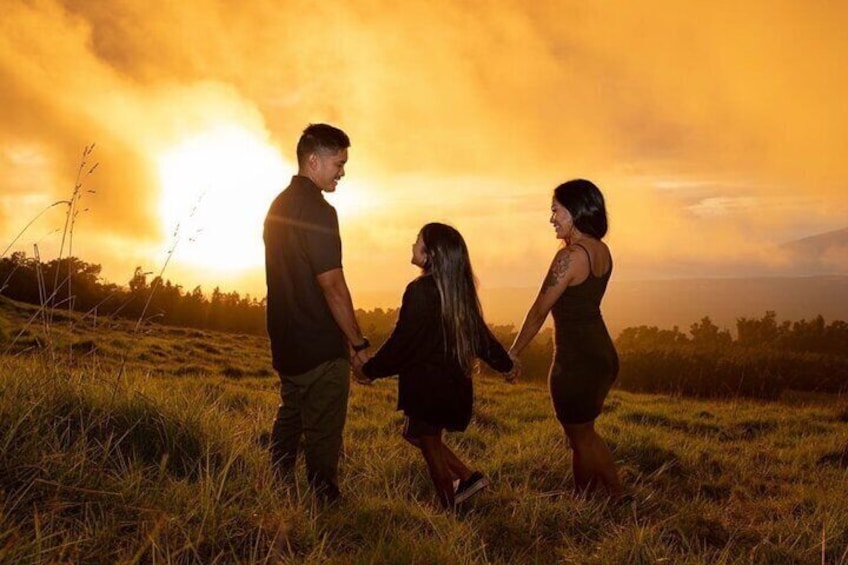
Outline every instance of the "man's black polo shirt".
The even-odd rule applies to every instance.
[[[274,368],[283,375],[294,375],[304,373],[324,362],[348,356],[343,334],[334,319],[316,278],[319,274],[341,267],[341,244],[336,211],[323,197],[321,189],[306,177],[295,175],[287,188],[276,197],[269,209],[264,226],[267,297],[267,328],[271,343]]]

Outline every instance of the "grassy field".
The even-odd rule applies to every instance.
[[[269,429],[278,397],[264,339],[164,327],[135,331],[133,324],[57,317],[47,326],[34,308],[0,300],[0,563],[773,563],[848,563],[848,401],[832,396],[784,397],[781,402],[705,401],[614,391],[597,426],[610,443],[634,502],[615,506],[602,497],[586,500],[572,496],[569,454],[543,387],[477,379],[475,417],[467,433],[448,435],[448,443],[492,479],[493,485],[453,515],[438,510],[422,459],[399,438],[400,416],[395,410],[396,386],[392,380],[352,389],[343,466],[344,502],[335,508],[317,508],[302,481],[296,490],[283,491],[272,484],[266,453]]]

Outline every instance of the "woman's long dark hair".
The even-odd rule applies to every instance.
[[[469,373],[480,348],[485,344],[486,328],[476,288],[476,279],[473,272],[466,244],[460,233],[453,227],[439,223],[428,223],[421,229],[421,235],[428,257],[426,269],[433,277],[439,292],[441,303],[442,330],[447,354],[455,357],[465,372]]]
[[[608,221],[604,198],[599,188],[593,182],[583,179],[574,179],[559,185],[554,191],[554,198],[569,211],[573,219],[574,226],[583,233],[600,240],[605,236],[608,230]]]

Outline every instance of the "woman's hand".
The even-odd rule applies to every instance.
[[[513,363],[513,367],[505,376],[506,382],[510,383],[514,383],[521,375],[523,370],[520,359],[516,353],[512,350],[509,351],[509,356]]]

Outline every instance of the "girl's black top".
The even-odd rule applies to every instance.
[[[391,335],[372,358],[363,366],[363,371],[371,380],[397,374],[399,378],[398,408],[411,417],[454,431],[465,430],[470,422],[473,400],[472,379],[464,372],[456,358],[446,353],[441,322],[441,303],[439,293],[432,275],[425,274],[410,283],[405,290],[397,322]],[[506,351],[487,328],[484,343],[478,346],[479,357],[498,372],[506,372],[512,369],[513,364]]]

